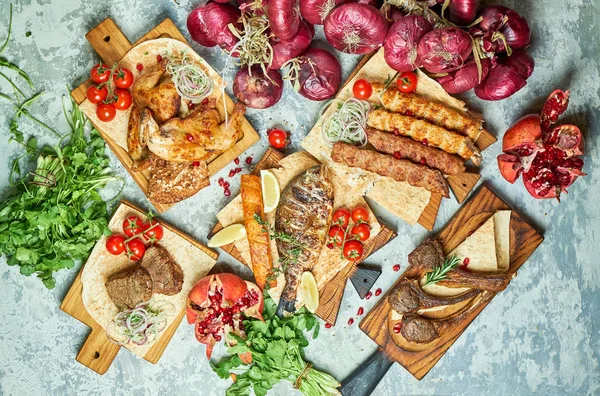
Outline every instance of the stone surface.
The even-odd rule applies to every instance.
[[[596,201],[600,195],[598,135],[600,111],[599,41],[600,5],[596,0],[542,0],[527,2],[505,0],[501,2],[527,17],[534,31],[531,51],[537,66],[526,87],[512,97],[499,103],[483,102],[469,94],[464,97],[471,107],[483,113],[489,129],[499,137],[516,118],[539,108],[547,95],[556,87],[571,90],[572,100],[566,119],[580,126],[586,137],[586,177],[575,182],[562,202],[532,200],[519,182],[511,186],[500,177],[495,162],[501,144],[496,144],[484,152],[483,179],[516,209],[525,214],[545,235],[545,240],[506,291],[488,306],[423,381],[418,382],[399,365],[394,365],[373,395],[426,394],[478,395],[532,394],[598,394],[600,390],[600,335],[599,305],[600,209]],[[213,374],[204,356],[204,347],[195,341],[191,327],[182,323],[158,365],[149,364],[122,350],[105,376],[99,376],[74,360],[89,330],[57,308],[79,269],[58,273],[56,289],[48,292],[36,278],[25,278],[0,258],[0,395],[61,395],[90,394],[145,395],[222,395],[230,384]],[[187,37],[186,16],[198,1],[140,0],[121,1],[61,0],[24,0],[15,2],[14,35],[5,55],[29,72],[37,88],[45,90],[44,96],[31,110],[52,125],[66,127],[61,110],[61,96],[67,93],[65,86],[80,84],[98,59],[83,35],[106,17],[111,16],[132,42],[165,18],[171,18]],[[358,317],[352,327],[346,324],[361,305],[368,311],[377,300],[361,301],[348,283],[337,326],[322,330],[319,338],[308,347],[307,358],[341,380],[350,373],[375,350],[375,345],[357,328]],[[281,103],[266,111],[249,111],[249,118],[261,135],[275,125],[292,131],[292,145],[287,152],[293,152],[317,118],[321,105],[296,95],[287,83]],[[217,212],[229,200],[214,186],[173,208],[162,217],[204,242]],[[429,233],[421,227],[411,227],[379,210],[375,211],[400,233],[398,238],[367,261],[382,266],[383,273],[374,287],[389,288],[399,274],[391,269],[398,262],[406,269],[408,253]],[[2,198],[8,192],[9,160],[17,156],[21,147],[7,141],[11,107],[0,101],[0,182]],[[193,47],[231,82],[234,71],[220,50]],[[113,169],[127,180],[122,196],[147,208],[147,201],[111,153]],[[441,228],[460,206],[452,200],[443,201],[435,229]],[[51,136],[36,126],[25,122],[27,134],[36,134],[43,142],[54,142]],[[359,57],[342,55],[344,77],[348,76]],[[265,138],[245,154],[259,158],[268,146]],[[8,0],[0,0],[0,22],[6,27],[8,16]],[[275,388],[272,395],[290,395],[293,389],[284,383]],[[223,253],[219,261],[236,267],[240,266]],[[213,178],[212,183],[229,172],[230,166]],[[233,195],[239,188],[237,177],[232,184]],[[317,28],[319,42],[324,42],[321,28]]]

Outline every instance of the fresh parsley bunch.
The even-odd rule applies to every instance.
[[[305,361],[303,348],[307,347],[309,343],[304,333],[312,331],[312,339],[317,338],[319,331],[319,325],[317,319],[303,307],[290,317],[280,318],[275,314],[277,307],[272,299],[268,297],[264,300],[265,305],[263,314],[264,322],[256,319],[247,320],[243,322],[246,330],[246,339],[229,332],[228,337],[236,343],[227,349],[231,356],[211,365],[213,369],[220,377],[225,379],[233,377],[235,382],[226,392],[227,396],[241,396],[250,395],[252,389],[257,396],[265,395],[277,383],[283,380],[289,381],[304,394],[308,396],[327,395],[340,395],[338,388],[341,384],[330,375],[314,369],[311,364]],[[239,356],[251,354],[253,363],[245,364]]]

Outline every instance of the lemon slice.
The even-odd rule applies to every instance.
[[[269,213],[276,209],[279,203],[280,197],[280,190],[278,181],[272,172],[265,170],[261,171],[261,180],[262,194],[264,209],[264,213]]]
[[[233,224],[226,227],[220,231],[215,234],[208,242],[208,247],[219,247],[233,242],[242,238],[246,236],[246,232],[245,228],[243,224]]]
[[[313,274],[309,271],[307,271],[302,274],[301,283],[302,295],[305,307],[312,313],[315,313],[319,305],[319,294],[317,284]]]

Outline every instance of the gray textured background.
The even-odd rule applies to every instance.
[[[599,355],[600,351],[599,288],[600,227],[598,199],[600,195],[598,133],[600,111],[599,40],[600,6],[598,0],[538,0],[534,1],[501,1],[528,18],[534,33],[530,50],[537,66],[526,87],[512,97],[498,103],[483,102],[472,96],[465,96],[470,106],[483,112],[489,129],[499,136],[517,118],[540,107],[547,95],[556,87],[571,90],[571,105],[565,119],[580,126],[586,136],[585,177],[575,182],[562,202],[532,200],[520,182],[510,185],[500,178],[494,158],[500,153],[500,143],[485,151],[482,178],[516,209],[525,214],[545,235],[545,240],[504,293],[494,299],[427,376],[419,382],[400,366],[395,364],[373,394],[378,395],[424,394],[535,394],[548,395],[600,393]],[[36,278],[25,278],[0,260],[0,394],[11,395],[137,394],[222,395],[230,383],[219,379],[210,368],[204,356],[204,347],[195,341],[191,327],[182,323],[159,363],[154,366],[122,350],[105,376],[99,376],[74,360],[89,330],[57,308],[77,273],[77,269],[58,273],[56,289],[48,292]],[[30,73],[37,87],[47,92],[33,110],[52,125],[64,125],[60,97],[66,93],[65,84],[77,85],[85,79],[90,68],[99,60],[83,35],[109,15],[132,42],[169,16],[188,38],[185,22],[188,13],[199,1],[139,0],[119,1],[39,0],[15,2],[14,35],[6,55]],[[375,345],[358,329],[357,320],[351,327],[346,324],[361,305],[368,311],[377,300],[361,301],[348,284],[336,327],[322,330],[320,338],[309,346],[306,356],[320,368],[342,380],[375,350]],[[249,118],[262,137],[268,128],[280,125],[291,131],[293,143],[288,152],[296,151],[302,138],[316,119],[321,104],[308,101],[287,88],[281,103],[266,111],[249,111]],[[218,187],[210,187],[172,209],[162,217],[203,242],[215,219],[215,213],[228,202]],[[399,237],[367,261],[382,266],[383,274],[375,286],[387,290],[399,275],[391,270],[397,262],[405,269],[407,254],[428,234],[422,227],[410,227],[378,210],[377,214],[398,231]],[[17,156],[19,146],[7,143],[10,107],[0,102],[0,198],[7,192],[9,160]],[[123,196],[147,208],[146,199],[111,153],[113,169],[127,180]],[[193,47],[231,82],[233,70],[224,70],[224,57],[219,50]],[[444,200],[435,227],[441,228],[460,206],[452,200]],[[346,55],[340,56],[346,77],[360,58]],[[6,27],[8,15],[8,0],[0,0],[0,22]],[[248,152],[258,158],[268,146],[264,138]],[[31,124],[28,131],[51,143],[50,135]],[[283,383],[271,393],[281,395],[291,394],[292,389]],[[229,256],[223,253],[219,261],[238,267]],[[228,173],[229,166],[212,180]],[[237,177],[231,191],[238,191]]]

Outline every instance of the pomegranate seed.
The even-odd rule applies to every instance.
[[[326,246],[328,247],[326,248],[333,249],[334,245],[332,243],[328,243]]]
[[[399,136],[400,133],[399,132],[398,128],[393,128],[393,133],[395,136]]]
[[[428,145],[428,140],[429,139],[425,138],[422,140],[422,144],[427,145]]]
[[[242,169],[241,167],[237,167],[236,169],[235,167],[235,172],[238,173],[239,173],[243,170]]]
[[[162,62],[163,59],[161,55],[157,55],[156,58],[158,63]]]
[[[223,187],[226,189],[228,189],[230,187],[230,183],[228,181],[224,181],[223,183]]]
[[[399,322],[395,324],[393,329],[394,333],[399,333],[401,330],[402,326],[402,322]]]
[[[186,140],[190,141],[188,142],[193,142],[194,140],[194,136],[188,133],[187,135],[186,133]]]
[[[371,298],[372,294],[372,292],[370,291],[365,295],[365,299],[368,300]]]
[[[473,230],[469,232],[468,235],[469,236],[470,236],[476,231],[474,230]]]
[[[382,290],[383,289],[379,288],[375,291],[375,296],[379,296],[382,292]]]
[[[203,105],[207,105],[209,103],[209,99],[207,98],[206,98],[200,103]]]
[[[239,157],[234,159],[234,163],[237,165],[239,165],[240,162]]]
[[[354,323],[354,319],[352,318],[350,318],[347,323],[349,324],[347,325],[352,325]]]
[[[468,266],[469,262],[470,264],[470,260],[467,256],[463,261],[463,265]]]
[[[359,307],[357,313],[358,317],[359,316],[363,315],[364,312],[364,308],[363,307]]]
[[[252,156],[250,156],[246,158],[245,161],[247,165],[251,165],[251,164],[253,160]]]
[[[422,165],[426,165],[426,160],[425,158],[421,158],[420,163]]]
[[[224,179],[223,178],[219,178],[218,181],[218,185],[222,187],[224,183]]]
[[[191,164],[195,167],[197,167],[201,164],[200,163],[199,161],[195,161]]]
[[[332,327],[333,326],[329,323],[325,323],[325,328],[329,328],[328,329]]]
[[[408,109],[405,113],[405,115],[410,116],[414,116],[414,112],[413,112],[409,110]]]
[[[231,195],[231,194],[230,190],[226,189],[224,191],[224,195],[228,197]]]
[[[217,334],[218,335],[214,335],[215,342],[216,340],[217,342],[221,341],[222,337],[221,336]]]
[[[394,272],[398,272],[399,271],[401,267],[400,264],[395,264],[393,267]]]
[[[401,159],[402,157],[401,152],[399,151],[395,151],[397,152],[394,152],[393,156],[398,159]]]
[[[190,102],[189,106],[188,104],[188,109],[191,110],[193,110],[195,108],[195,104],[192,102]]]
[[[235,176],[236,172],[235,169],[231,169],[228,175],[229,178],[230,176],[230,178],[234,176]]]
[[[141,64],[137,64],[136,69],[141,72],[143,69],[143,65]]]

